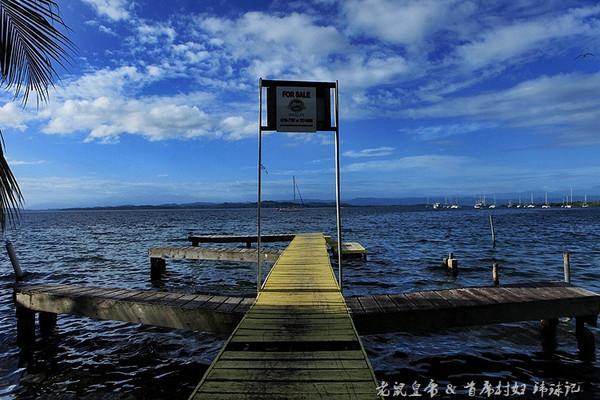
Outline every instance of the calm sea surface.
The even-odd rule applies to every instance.
[[[497,232],[497,249],[492,251],[487,210],[416,211],[372,207],[343,209],[345,239],[361,242],[369,251],[368,263],[353,262],[345,265],[346,295],[381,294],[491,284],[491,264],[495,259],[501,266],[501,283],[562,279],[562,251],[572,251],[572,282],[600,293],[600,209],[493,210]],[[8,232],[24,268],[31,273],[26,283],[66,283],[113,287],[237,295],[255,292],[254,265],[228,262],[168,260],[166,276],[160,288],[149,281],[148,248],[155,246],[185,246],[188,233],[238,234],[255,232],[255,211],[251,209],[224,210],[100,211],[24,213],[19,230]],[[22,353],[15,343],[16,332],[12,296],[13,273],[5,253],[0,258],[0,398],[155,398],[186,399],[222,345],[222,341],[206,333],[179,331],[70,316],[58,316],[58,332],[52,338],[38,342],[32,352]],[[362,337],[379,380],[411,384],[416,380],[424,386],[433,378],[442,388],[448,383],[461,386],[473,380],[481,388],[485,380],[532,384],[544,380],[546,384],[569,381],[581,383],[582,394],[571,398],[600,399],[599,358],[584,362],[578,355],[572,322],[561,321],[558,332],[559,350],[552,356],[542,354],[537,323],[532,322],[450,330],[421,335],[397,334]],[[267,209],[264,213],[264,232],[320,231],[335,235],[335,214],[333,209],[308,209],[289,214]],[[460,273],[456,278],[447,275],[438,263],[450,251],[459,259]],[[598,339],[600,332],[591,328]]]

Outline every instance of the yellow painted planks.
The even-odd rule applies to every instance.
[[[325,239],[322,234],[305,234],[296,236],[274,265],[257,300],[240,323],[192,395],[193,399],[212,398],[292,398],[297,399],[338,398],[374,399],[376,394],[374,375],[356,332],[343,297],[340,292],[330,263]]]

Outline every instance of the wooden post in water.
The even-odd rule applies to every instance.
[[[452,273],[453,275],[457,275],[458,273],[458,261],[454,256],[452,252],[450,252],[448,256],[443,258],[442,264],[447,271]]]
[[[27,346],[31,344],[35,341],[35,312],[29,309],[19,305],[16,305],[17,333],[17,344],[21,346]]]
[[[47,336],[51,334],[55,330],[56,326],[57,318],[57,314],[49,312],[40,312],[38,316],[40,328],[40,332],[43,336]]]
[[[489,218],[490,225],[492,240],[492,247],[495,248],[496,246],[496,234],[494,224],[493,217],[490,213]]]
[[[154,281],[160,281],[162,278],[162,273],[166,271],[166,262],[164,258],[155,257],[151,257],[150,259],[151,269],[151,280]]]
[[[7,239],[5,243],[7,252],[13,268],[15,275],[16,280],[21,280],[25,275],[21,268],[18,258],[16,254],[13,246],[10,240]]]
[[[553,353],[557,346],[556,335],[557,327],[558,323],[558,319],[555,318],[551,319],[540,320],[540,328],[542,339],[542,347],[544,352],[549,353]]]
[[[583,357],[587,359],[593,358],[595,351],[595,339],[594,335],[590,330],[585,327],[586,322],[587,323],[594,326],[597,326],[597,315],[590,316],[576,317],[576,336],[578,349]]]
[[[499,267],[498,263],[493,263],[492,268],[492,272],[493,282],[494,286],[498,287],[499,285]]]
[[[568,252],[564,252],[563,255],[563,262],[564,276],[564,280],[565,282],[570,284],[571,282],[570,258],[570,253]]]

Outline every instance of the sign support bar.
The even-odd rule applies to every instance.
[[[263,104],[262,97],[263,90],[262,83],[262,77],[259,81],[259,94],[258,98],[259,102],[258,131],[258,174],[257,209],[257,298],[261,288],[262,281],[261,264],[261,197],[262,175],[262,102]]]

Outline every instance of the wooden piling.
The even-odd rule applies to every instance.
[[[7,252],[13,268],[15,275],[15,279],[18,280],[22,280],[25,275],[21,268],[19,261],[11,241],[7,239],[5,243]]]
[[[47,336],[51,334],[55,330],[56,326],[57,318],[57,314],[48,312],[40,312],[38,316],[41,336]]]
[[[35,342],[35,312],[29,309],[19,305],[16,306],[17,332],[17,344],[20,346],[27,346]]]
[[[586,322],[596,326],[597,316],[591,316],[589,317],[576,317],[576,336],[578,349],[583,357],[587,359],[591,358],[595,353],[595,338],[593,333],[587,328],[585,326]]]
[[[564,280],[565,282],[570,284],[571,282],[570,258],[570,253],[568,252],[564,252],[563,255],[563,260]]]
[[[454,275],[458,274],[458,261],[454,256],[452,252],[450,252],[448,256],[449,257],[444,257],[442,261],[442,265],[447,271],[452,273]]]
[[[540,328],[542,345],[543,351],[547,353],[551,353],[555,351],[557,346],[556,334],[557,330],[558,320],[556,317],[551,319],[545,319],[540,321]]]
[[[494,224],[493,217],[490,213],[489,218],[491,232],[492,242],[492,247],[495,248],[496,246],[496,234]]]
[[[151,269],[151,280],[154,281],[158,281],[162,279],[162,273],[166,271],[166,262],[164,258],[151,257],[150,259]]]
[[[492,268],[492,274],[493,282],[494,286],[498,287],[499,285],[499,267],[498,263],[493,263]]]

